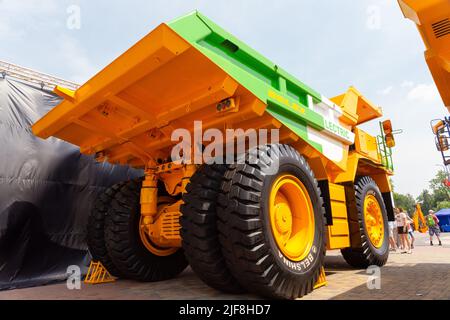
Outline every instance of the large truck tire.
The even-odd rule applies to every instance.
[[[366,268],[372,265],[381,266],[385,265],[388,259],[389,253],[389,231],[387,213],[381,192],[373,179],[369,177],[360,177],[355,184],[355,195],[357,214],[357,224],[359,228],[356,232],[352,232],[352,237],[357,237],[358,247],[346,248],[341,251],[344,258],[348,264],[356,268]]]
[[[249,151],[244,160],[230,166],[225,175],[219,200],[218,225],[223,252],[227,264],[234,277],[249,291],[269,298],[284,299],[294,299],[310,293],[318,279],[324,260],[326,247],[325,228],[325,213],[319,187],[312,171],[303,157],[289,145],[264,145]],[[267,169],[273,161],[278,163],[276,171],[268,173]]]
[[[106,219],[105,239],[108,252],[111,257],[114,264],[126,278],[142,281],[160,281],[173,278],[183,271],[187,266],[182,248],[161,248],[151,243],[149,238],[143,239],[143,235],[140,231],[140,192],[142,185],[142,179],[129,181],[122,186],[115,195]]]
[[[227,266],[223,256],[218,236],[217,223],[217,199],[221,186],[222,179],[227,169],[227,165],[214,164],[201,166],[192,177],[186,189],[187,193],[183,194],[183,199],[184,203],[181,208],[182,213],[181,224],[182,228],[181,231],[183,248],[189,264],[193,270],[201,280],[211,287],[227,293],[242,293],[244,290],[230,272]]]
[[[95,202],[88,219],[87,230],[87,242],[90,253],[94,261],[100,261],[110,274],[117,277],[121,276],[121,272],[117,269],[107,251],[105,240],[105,219],[109,208],[110,208],[112,200],[116,194],[125,183],[118,183],[109,188],[103,193],[98,196]]]

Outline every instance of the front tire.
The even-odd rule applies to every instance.
[[[369,177],[362,177],[357,180],[355,184],[355,195],[357,214],[357,230],[352,232],[352,236],[358,239],[352,239],[352,243],[357,242],[358,246],[341,250],[344,258],[348,264],[356,268],[364,269],[372,265],[381,266],[385,265],[388,259],[389,253],[389,230],[387,213],[381,192],[373,179]]]
[[[325,225],[323,202],[317,182],[312,171],[303,157],[292,147],[285,145],[266,145],[250,151],[246,156],[245,163],[232,165],[226,173],[222,187],[222,193],[219,199],[220,207],[218,211],[218,225],[224,256],[228,266],[235,278],[247,289],[256,294],[279,299],[295,299],[311,292],[318,278],[324,261],[325,249],[324,225]],[[278,169],[274,173],[267,170],[274,161],[278,162]]]
[[[112,259],[114,264],[125,277],[140,281],[160,281],[174,278],[188,266],[181,248],[171,254],[165,255],[158,255],[150,252],[144,244],[139,231],[140,225],[140,192],[142,185],[142,179],[126,182],[115,195],[106,219],[106,224],[105,235],[108,252]]]

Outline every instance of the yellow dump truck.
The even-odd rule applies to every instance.
[[[405,17],[416,23],[418,29],[426,46],[425,57],[430,70],[446,108],[450,111],[450,0],[397,0]],[[444,165],[446,166],[447,175],[450,175],[448,168],[450,164],[450,117],[444,117],[444,119],[436,119],[431,122],[432,129],[435,136],[436,147],[442,156]]]
[[[344,94],[328,99],[261,55],[197,11],[167,24],[163,23],[74,92],[58,87],[54,91],[65,99],[32,127],[34,134],[44,139],[53,136],[79,146],[82,154],[95,155],[96,160],[142,168],[144,173],[141,179],[123,182],[113,186],[97,199],[88,223],[88,245],[94,259],[100,261],[113,275],[143,281],[158,281],[173,278],[189,265],[206,284],[221,291],[234,293],[249,291],[266,297],[294,299],[312,292],[322,274],[326,250],[340,249],[348,264],[360,268],[385,264],[388,257],[388,219],[394,219],[389,177],[393,174],[391,151],[394,143],[390,121],[380,122],[381,134],[373,136],[358,128],[360,124],[382,117],[382,111],[353,87]]]

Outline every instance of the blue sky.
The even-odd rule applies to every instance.
[[[396,191],[417,196],[423,189],[428,188],[428,182],[435,174],[441,161],[439,153],[435,149],[429,121],[443,116],[446,112],[434,85],[423,56],[424,46],[413,23],[404,19],[396,0],[281,0],[277,1],[253,0],[199,1],[179,0],[175,1],[143,0],[94,0],[0,0],[0,59],[80,83],[84,82],[159,24],[173,19],[188,12],[198,9],[220,25],[285,69],[326,96],[332,97],[345,91],[352,84],[375,103],[383,108],[385,116],[392,119],[394,127],[404,129],[404,134],[397,136],[394,160],[396,175],[394,179]],[[67,24],[71,17],[73,5],[80,9],[80,28],[69,28]],[[378,132],[378,123],[365,126],[372,133]]]

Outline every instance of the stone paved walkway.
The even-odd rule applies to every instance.
[[[389,300],[404,299],[450,299],[450,234],[443,234],[444,247],[429,247],[427,235],[417,235],[416,248],[412,255],[402,254],[391,254],[387,265],[381,269],[381,289],[368,290],[367,284],[369,275],[363,270],[354,270],[348,266],[338,252],[329,252],[326,261],[326,266],[328,285],[314,292],[303,299],[372,299],[376,300],[385,299]],[[176,279],[158,283],[140,283],[124,280],[120,280],[114,283],[93,286],[83,284],[81,290],[67,290],[65,283],[32,288],[4,291],[0,291],[0,300],[9,299],[85,299],[89,300],[104,299],[126,299],[130,300],[165,299],[258,299],[251,295],[226,295],[210,288],[201,282],[189,268]]]

